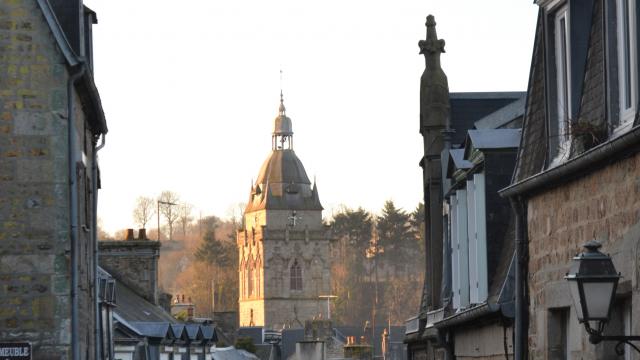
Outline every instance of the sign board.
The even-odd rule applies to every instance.
[[[0,360],[32,360],[31,351],[31,344],[26,342],[17,342],[13,343],[0,343]]]

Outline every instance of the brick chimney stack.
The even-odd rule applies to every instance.
[[[142,234],[138,233],[138,239],[134,239],[133,234],[133,229],[127,229],[127,234],[126,241],[99,241],[99,264],[113,276],[118,281],[124,284],[149,301],[157,305],[159,304],[158,277],[158,265],[160,245],[159,241],[146,240],[146,235],[144,229],[141,229]]]

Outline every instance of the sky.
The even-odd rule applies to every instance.
[[[311,179],[315,178],[327,218],[343,205],[379,212],[386,200],[391,200],[409,212],[422,200],[420,161],[423,141],[419,133],[419,80],[424,68],[424,57],[418,54],[418,40],[426,38],[425,17],[432,13],[436,19],[438,36],[446,41],[442,62],[452,92],[471,91],[525,91],[527,83],[538,7],[529,0],[386,0],[179,0],[85,0],[85,4],[97,12],[99,23],[94,26],[94,70],[109,129],[105,146],[99,153],[102,188],[99,194],[99,215],[104,229],[110,232],[136,226],[131,216],[137,196],[157,197],[162,190],[176,191],[184,202],[194,205],[194,217],[212,215],[227,217],[248,199],[251,183],[271,149],[271,132],[282,88],[288,115],[293,121],[295,151]]]

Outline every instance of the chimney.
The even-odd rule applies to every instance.
[[[160,242],[150,240],[142,241],[134,241],[133,233],[133,229],[127,229],[126,241],[99,241],[99,265],[113,275],[116,280],[126,285],[152,303],[158,305],[159,303],[158,276],[158,262],[160,254]]]
[[[138,232],[138,240],[147,240],[146,233],[146,229],[144,228],[140,228]]]

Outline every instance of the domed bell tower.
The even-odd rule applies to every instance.
[[[293,150],[293,138],[292,121],[286,114],[283,96],[281,91],[278,114],[274,121],[271,152],[261,167],[256,181],[251,186],[248,202],[244,214],[244,227],[237,232],[237,245],[239,253],[239,294],[240,326],[261,326],[276,330],[292,327],[303,327],[304,321],[314,318],[327,318],[326,305],[318,296],[330,293],[330,231],[322,223],[322,207],[319,198],[316,184],[310,182],[302,163]]]
[[[292,123],[290,118],[286,116],[286,109],[284,103],[283,94],[281,90],[280,97],[279,113],[274,122],[274,127],[272,135],[272,150],[282,150],[286,149],[291,150],[293,149],[293,136]]]

